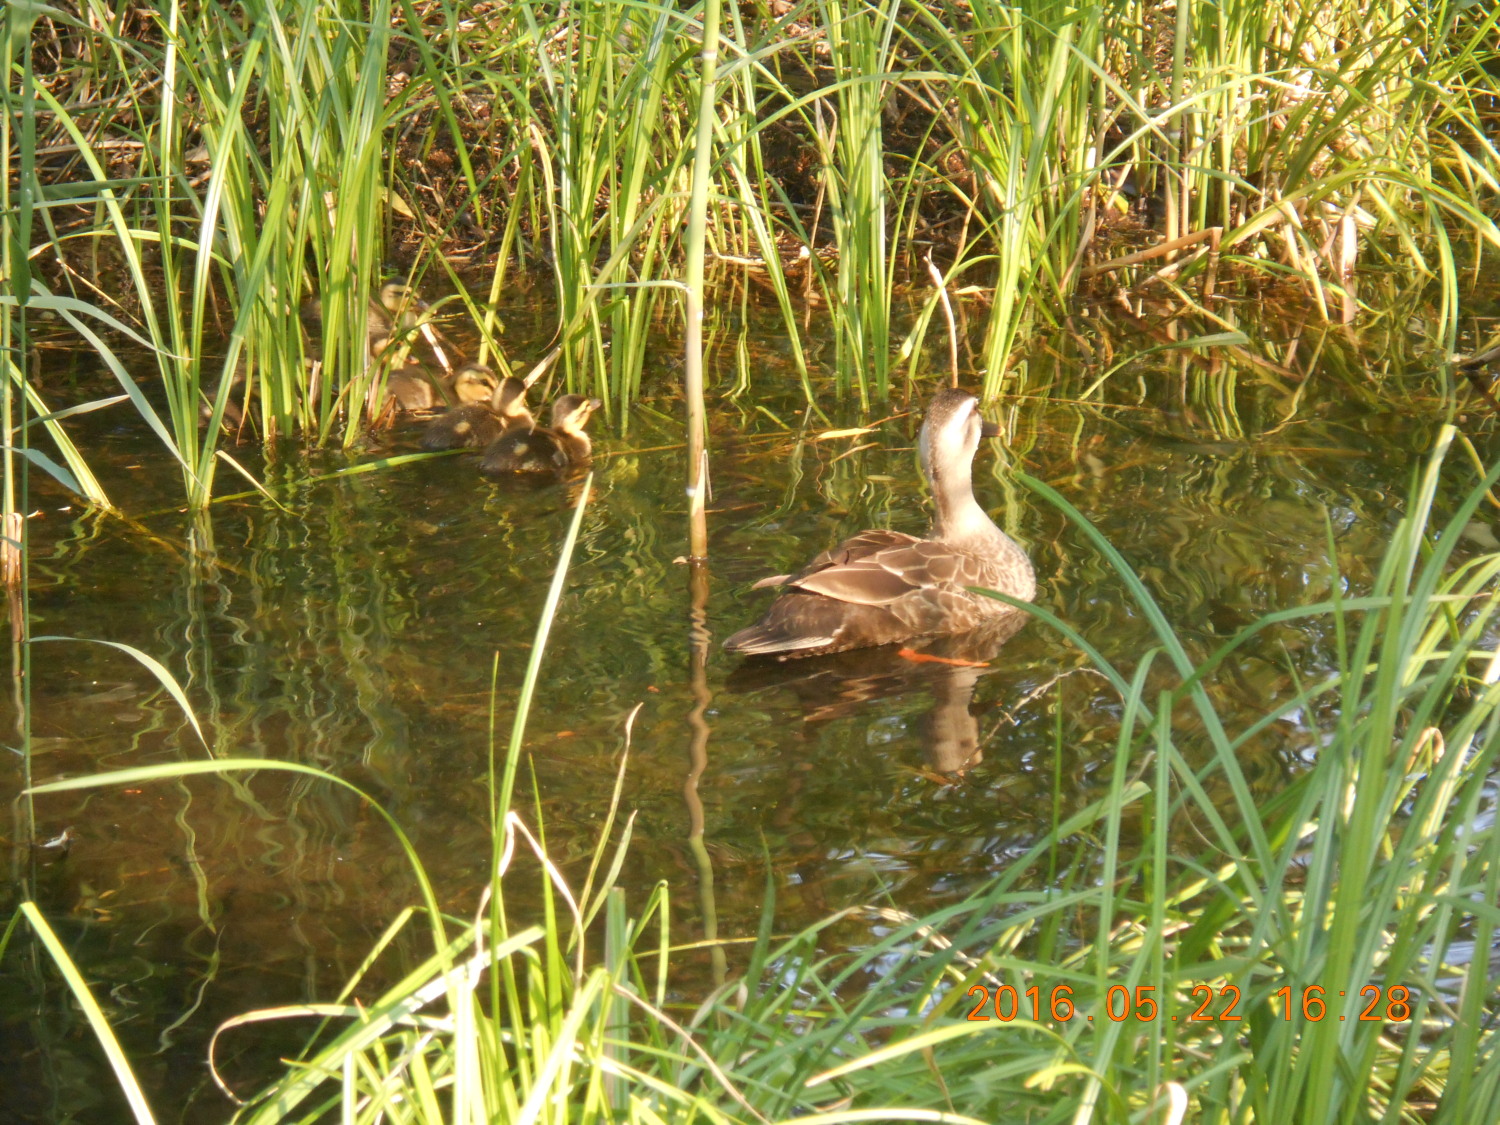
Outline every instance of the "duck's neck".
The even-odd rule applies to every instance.
[[[934,516],[932,526],[932,538],[950,542],[991,542],[1001,533],[974,497],[970,472],[933,465],[929,474],[934,502]]]
[[[578,458],[591,456],[591,440],[583,430],[575,427],[568,426],[559,428],[558,432],[571,457]]]

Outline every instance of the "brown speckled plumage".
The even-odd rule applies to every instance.
[[[546,473],[561,474],[585,468],[591,461],[592,445],[584,428],[591,414],[602,405],[600,400],[576,395],[565,395],[554,402],[551,413],[551,428],[510,428],[485,450],[480,466],[482,472],[494,475],[513,473]]]
[[[970,593],[966,587],[983,587],[1029,602],[1035,595],[1034,571],[1024,551],[992,522],[972,496],[972,462],[983,428],[975,397],[957,390],[944,390],[933,399],[922,428],[920,446],[923,471],[932,487],[935,511],[931,531],[925,540],[896,531],[865,530],[822,553],[794,574],[762,580],[756,587],[775,585],[784,591],[760,622],[730,636],[723,647],[747,655],[773,655],[784,659],[963,633],[1019,612],[999,601]]]

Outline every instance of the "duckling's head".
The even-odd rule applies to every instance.
[[[478,364],[466,364],[455,373],[453,388],[455,396],[461,404],[488,403],[496,392],[498,384],[495,374],[489,367]]]
[[[389,281],[382,286],[379,295],[379,304],[389,315],[393,323],[402,330],[410,330],[416,326],[419,318],[418,312],[427,306],[407,283],[399,281]]]
[[[599,399],[570,394],[562,396],[553,403],[551,414],[552,429],[575,436],[583,436],[583,431],[592,413],[601,407],[603,403]]]
[[[389,281],[382,285],[379,294],[380,305],[388,312],[394,315],[409,305],[416,303],[415,296],[411,289],[405,282],[397,281]]]
[[[491,409],[511,424],[531,423],[532,416],[525,402],[527,387],[526,382],[509,375],[500,382],[491,399]]]
[[[949,388],[938,393],[930,404],[920,433],[919,448],[924,475],[934,484],[959,477],[967,478],[981,436],[997,436],[998,429],[979,415],[977,397],[956,388]]]

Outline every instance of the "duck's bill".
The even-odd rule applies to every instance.
[[[986,419],[981,419],[981,436],[985,438],[995,438],[1001,436],[1001,429],[998,423],[993,422]]]

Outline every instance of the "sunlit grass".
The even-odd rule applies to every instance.
[[[77,20],[61,10],[13,6],[7,25],[7,223],[28,253],[7,267],[23,292],[63,291],[133,325],[152,345],[166,418],[152,421],[178,463],[191,507],[212,496],[220,424],[233,405],[249,405],[252,433],[350,443],[379,416],[381,379],[367,348],[367,301],[390,272],[398,232],[421,273],[446,244],[480,236],[498,298],[510,270],[546,264],[569,387],[601,395],[617,419],[643,391],[646,341],[655,323],[679,317],[690,145],[700,114],[692,65],[701,31],[701,10],[596,2],[473,9],[467,0],[187,7],[165,0],[150,20],[88,2]],[[867,402],[886,397],[897,360],[918,361],[927,312],[903,350],[891,295],[905,276],[934,256],[948,284],[986,307],[980,370],[986,395],[998,392],[1031,326],[1065,317],[1082,278],[1120,243],[1106,238],[1130,193],[1188,243],[1184,260],[1107,267],[1107,282],[1170,300],[1210,301],[1219,259],[1255,274],[1298,277],[1327,320],[1343,324],[1436,294],[1430,342],[1452,352],[1466,287],[1500,243],[1492,212],[1500,181],[1496,136],[1498,14],[1485,6],[1223,4],[1162,7],[1120,0],[1080,17],[1058,4],[806,3],[733,12],[725,27],[711,118],[716,158],[707,240],[726,266],[707,275],[738,287],[747,271],[767,277],[809,397],[812,388],[786,261],[809,281],[832,321],[834,386]],[[500,324],[483,302],[469,304],[486,353],[498,348]],[[92,500],[103,497],[55,425],[73,478]],[[300,313],[314,299],[322,308],[318,339],[309,339]],[[79,334],[81,344],[107,352],[113,341]],[[89,276],[106,268],[124,287]]]

